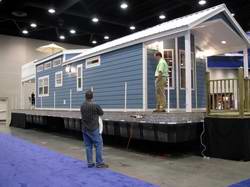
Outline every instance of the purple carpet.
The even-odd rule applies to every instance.
[[[243,181],[239,183],[228,186],[230,187],[250,187],[250,179]]]
[[[24,140],[8,135],[0,134],[0,187],[78,187],[82,186],[91,187],[153,187],[154,185],[112,171],[108,169],[98,169],[94,168],[88,169],[86,166],[86,162],[69,157],[64,155],[30,143]]]

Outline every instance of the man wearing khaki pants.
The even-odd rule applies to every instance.
[[[156,99],[156,110],[153,112],[165,112],[166,104],[166,99],[165,88],[168,76],[168,65],[164,58],[162,58],[162,54],[160,52],[156,52],[158,53],[155,53],[155,57],[158,63],[155,73],[155,81]]]

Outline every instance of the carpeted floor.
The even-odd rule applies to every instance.
[[[243,181],[239,183],[228,186],[230,187],[250,187],[250,179]]]
[[[154,187],[155,185],[111,171],[110,169],[100,169],[92,168],[90,169],[86,167],[86,162],[69,157],[64,155],[30,143],[24,140],[8,135],[0,134],[0,187],[73,187],[78,187],[82,186],[87,187]]]

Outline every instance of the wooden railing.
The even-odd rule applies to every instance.
[[[211,79],[210,75],[207,71],[206,78],[207,103],[207,114],[210,115],[236,115],[242,117],[246,115],[250,115],[250,79],[246,78],[244,78],[244,75],[243,68],[239,68],[238,72],[238,76],[237,78],[227,79],[221,79],[215,80]]]

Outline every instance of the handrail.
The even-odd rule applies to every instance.
[[[210,74],[208,71],[206,74],[206,82],[207,112],[208,115],[228,113],[233,112],[233,113],[237,112],[239,117],[243,117],[248,113],[250,113],[250,79],[246,78],[244,78],[244,73],[243,68],[239,68],[237,78],[217,79],[210,79]]]

